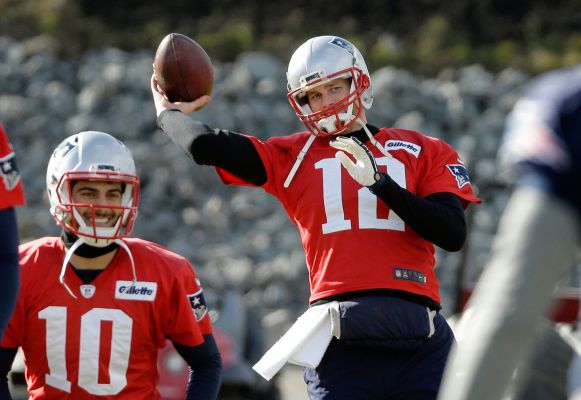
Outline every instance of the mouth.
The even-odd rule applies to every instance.
[[[348,115],[349,114],[342,114],[334,115],[330,117],[325,118],[317,122],[317,126],[318,126],[320,130],[326,133],[333,132],[333,134],[341,133],[348,127],[347,125],[351,122],[353,118]]]
[[[96,216],[94,217],[93,222],[95,227],[110,227],[114,226],[115,223],[117,218],[114,215],[112,216],[105,217],[101,216]],[[85,218],[86,221],[91,221],[91,217],[87,218],[86,216]]]

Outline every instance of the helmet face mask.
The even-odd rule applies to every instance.
[[[139,180],[135,172],[135,166],[130,151],[119,141],[106,133],[90,131],[71,136],[61,143],[53,153],[47,169],[47,189],[51,207],[50,211],[58,225],[84,239],[85,243],[95,247],[105,247],[117,239],[128,236],[132,231],[137,213],[139,197]],[[120,182],[123,190],[119,205],[100,205],[73,201],[73,185],[79,181]],[[97,214],[102,214],[106,210],[111,210],[119,216],[113,226],[104,226],[97,222]],[[83,217],[82,209],[90,209],[88,222]]]
[[[290,59],[287,76],[288,99],[293,109],[299,118],[311,133],[317,136],[337,135],[342,133],[354,124],[363,112],[363,108],[370,109],[373,99],[369,74],[361,53],[349,42],[342,38],[331,36],[321,36],[310,39],[298,48]],[[351,88],[349,93],[346,97],[315,112],[311,110],[306,97],[307,92],[319,86],[341,78],[351,79]]]
[[[314,80],[311,84],[300,87],[288,93],[289,101],[295,112],[299,118],[312,133],[318,136],[337,135],[342,133],[347,129],[352,126],[361,115],[364,107],[361,100],[361,96],[365,90],[369,87],[369,77],[362,72],[359,68],[354,67],[347,70],[340,71],[322,79]],[[321,109],[322,110],[312,111],[307,100],[307,92],[319,86],[330,82],[336,79],[341,79],[344,78],[349,78],[351,82],[351,88],[349,94],[342,99]]]

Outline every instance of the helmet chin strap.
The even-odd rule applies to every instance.
[[[97,247],[92,243],[88,243],[85,237],[85,242],[80,246],[76,249],[75,254],[81,257],[90,259],[98,257],[111,252],[119,247],[119,245],[110,240],[108,245],[104,247]],[[66,229],[62,230],[61,238],[66,248],[68,249],[78,240],[79,236],[70,231]]]
[[[393,158],[393,157],[374,137],[369,130],[364,122],[359,118],[357,118],[356,122],[360,125],[365,132],[369,138],[371,143],[384,155],[389,158]]]
[[[61,271],[59,277],[59,282],[65,287],[68,292],[73,298],[77,299],[77,297],[70,288],[67,284],[64,277],[65,276],[66,268],[72,256],[75,252],[81,245],[86,244],[85,237],[79,236],[77,240],[73,243],[67,251],[61,267]],[[112,242],[125,249],[130,259],[132,271],[132,286],[135,286],[137,279],[134,259],[130,250],[126,243],[125,243],[120,239],[116,239]]]
[[[311,133],[297,157],[283,185],[285,189],[289,187],[306,153],[317,136]],[[338,128],[336,127],[337,120],[337,116],[333,115],[316,122],[318,128],[327,132],[333,131]],[[352,105],[350,105],[348,109],[348,113],[342,113],[338,114],[339,120],[345,123],[352,121],[354,117],[351,113]],[[304,105],[303,110],[311,111],[310,106]]]
[[[297,158],[283,185],[284,188],[288,188],[302,161],[305,155],[312,143],[316,137],[313,133],[308,138],[303,147],[297,156]]]
[[[317,126],[322,130],[329,132],[333,131],[338,127],[336,126],[337,120],[337,116],[343,123],[348,123],[353,120],[354,117],[351,113],[352,105],[350,105],[347,113],[341,113],[336,116],[334,115],[323,119],[317,122]],[[298,169],[303,160],[306,153],[315,139],[317,137],[312,133],[308,138],[303,147],[297,156],[297,158],[283,185],[285,189],[288,188]]]
[[[284,183],[284,188],[288,188],[301,163],[306,153],[310,147],[316,136],[312,133],[308,138],[303,147],[299,153],[295,162]],[[375,139],[366,125],[359,117],[355,121],[361,126],[369,138],[371,143],[386,157],[393,158],[393,156]],[[318,122],[318,126],[331,126],[335,130],[336,116],[331,116]],[[353,115],[345,113],[337,114],[341,120],[345,120],[348,124],[354,117]]]
[[[323,119],[317,122],[318,128],[326,132],[332,132],[337,130],[337,124],[340,120],[343,125],[347,124],[353,120],[354,116],[348,111],[347,113],[340,113],[337,115],[333,115]]]
[[[79,226],[79,233],[83,235],[87,235],[84,239],[85,243],[93,247],[99,248],[106,247],[115,242],[111,239],[104,239],[91,236],[97,234],[104,237],[112,237],[121,229],[122,219],[122,215],[118,218],[114,226],[110,227],[103,227],[95,228],[87,224],[75,206],[73,209],[73,215]]]

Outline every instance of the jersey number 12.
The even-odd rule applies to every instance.
[[[324,208],[327,222],[322,225],[322,232],[326,234],[351,229],[351,220],[345,218],[342,195],[341,172],[342,165],[335,157],[319,160],[314,167],[322,170],[323,182],[323,192]],[[379,229],[403,231],[405,228],[404,223],[399,216],[390,210],[387,218],[378,218],[377,213],[377,206],[378,198],[365,187],[358,189],[358,220],[360,229]],[[397,159],[385,157],[380,157],[375,159],[378,166],[386,166],[390,177],[401,187],[406,188],[405,165]]]

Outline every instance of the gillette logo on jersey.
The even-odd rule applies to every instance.
[[[146,282],[136,281],[135,283],[132,281],[116,281],[115,297],[116,299],[129,300],[154,301],[157,293],[157,282]]]
[[[422,147],[416,144],[410,142],[398,140],[388,140],[385,144],[385,149],[390,151],[397,150],[404,150],[411,154],[417,158],[421,151]]]

